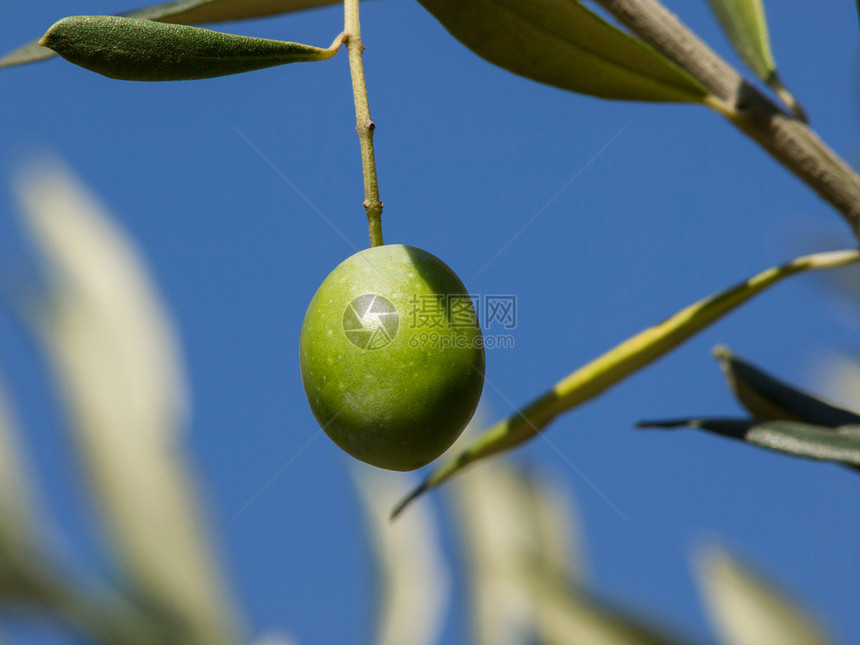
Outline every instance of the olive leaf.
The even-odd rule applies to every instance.
[[[34,516],[34,503],[27,471],[18,445],[16,427],[6,402],[5,389],[0,382],[0,601],[28,602],[41,600],[45,593],[44,585],[40,584],[41,568],[45,559],[39,547],[37,520]]]
[[[709,0],[709,4],[717,17],[736,52],[751,70],[763,81],[770,86],[799,119],[806,122],[807,118],[802,107],[782,83],[777,72],[776,65],[771,48],[763,0]]]
[[[676,635],[675,630],[645,619],[626,610],[600,600],[591,595],[571,589],[560,580],[544,575],[533,574],[534,581],[527,589],[540,605],[543,614],[541,630],[545,635],[545,643],[562,643],[568,645],[583,643],[610,643],[614,645],[690,645],[695,641]]]
[[[451,34],[479,56],[507,70],[540,82],[577,92],[606,98],[651,101],[701,102],[707,95],[706,90],[695,80],[640,41],[615,28],[577,1],[567,0],[535,0],[528,2],[516,0],[420,0],[421,4],[436,17]]]
[[[144,19],[177,24],[191,24],[212,23],[260,17],[324,6],[336,3],[340,0],[177,0],[121,14],[127,17]],[[52,51],[40,45],[37,39],[0,58],[0,69],[7,67],[45,60],[55,56]]]
[[[387,509],[415,479],[410,475],[387,472],[355,463],[351,470],[352,478],[358,491],[364,512],[365,523],[375,555],[377,589],[373,595],[377,600],[375,634],[372,642],[376,645],[433,645],[438,642],[444,625],[445,610],[449,601],[451,573],[440,542],[437,519],[428,507],[420,513],[410,514],[407,521],[392,526],[387,517]]]
[[[463,554],[471,610],[470,615],[475,645],[516,645],[522,642],[521,634],[542,631],[541,619],[545,617],[551,622],[550,612],[530,592],[526,593],[528,572],[549,569],[566,580],[580,582],[585,565],[580,548],[582,541],[566,492],[532,472],[499,460],[465,474],[448,490],[456,512],[457,534]],[[479,426],[473,419],[470,428]],[[476,417],[483,416],[480,407]]]
[[[709,547],[701,553],[697,560],[698,581],[712,622],[725,645],[760,645],[766,643],[778,643],[782,645],[826,645],[833,642],[819,625],[805,611],[771,583],[719,547]]]
[[[725,346],[716,347],[714,352],[733,391],[740,402],[756,419],[794,421],[832,428],[843,426],[860,425],[860,414],[836,405],[786,384],[736,356]]]
[[[191,26],[170,24],[141,19],[110,16],[71,16],[58,21],[44,35],[40,44],[51,49],[72,63],[114,79],[142,81],[168,81],[201,79],[245,72],[288,63],[323,60],[333,57],[341,43],[339,38],[328,50],[302,44],[222,33]]]
[[[133,12],[130,16],[175,23],[190,24],[212,23],[256,18],[315,8],[339,3],[342,0],[182,0],[160,4]]]
[[[804,271],[839,267],[860,261],[860,251],[850,250],[816,254],[800,257],[789,263],[768,269],[736,285],[688,306],[661,323],[640,332],[569,375],[544,394],[486,431],[454,457],[435,469],[420,486],[398,504],[391,515],[396,516],[413,500],[428,490],[442,483],[471,463],[508,450],[531,439],[560,414],[600,394],[613,385],[659,358],[692,336],[762,291],[787,277]]]
[[[96,202],[61,166],[54,164],[24,173],[17,186],[29,229],[46,262],[52,285],[31,315],[37,336],[55,373],[69,411],[70,424],[116,558],[139,600],[178,632],[174,641],[194,645],[233,645],[239,641],[233,615],[191,479],[178,438],[187,414],[186,384],[174,330],[137,253]]]
[[[845,426],[834,428],[791,421],[758,421],[747,419],[715,418],[692,418],[673,420],[645,421],[636,424],[641,428],[661,428],[668,429],[682,427],[702,429],[719,435],[741,440],[760,447],[787,454],[812,459],[837,462],[860,468],[860,426]]]
[[[466,474],[450,489],[456,505],[457,534],[462,537],[477,645],[516,645],[523,642],[523,634],[531,635],[535,642],[563,645],[581,643],[611,643],[615,645],[678,645],[690,642],[679,639],[661,626],[640,619],[623,610],[596,599],[583,580],[584,561],[579,548],[581,539],[568,496],[550,480],[531,470],[512,466],[499,460]]]

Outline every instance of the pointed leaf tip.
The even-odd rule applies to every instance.
[[[711,6],[733,47],[744,62],[764,83],[771,87],[796,118],[804,122],[808,121],[806,113],[801,105],[782,83],[777,72],[775,60],[771,48],[765,10],[762,0],[708,0]]]
[[[70,62],[108,77],[121,80],[154,81],[196,80],[246,72],[284,64],[328,59],[336,53],[340,39],[327,49],[296,43],[222,33],[196,27],[114,16],[71,16],[58,21],[43,36],[39,44],[52,50]]]
[[[397,503],[393,509],[389,517],[390,521],[394,521],[405,509],[409,505],[420,496],[430,487],[426,480]]]

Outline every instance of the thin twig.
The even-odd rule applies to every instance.
[[[633,33],[661,54],[701,82],[714,95],[710,105],[757,142],[775,158],[840,212],[860,240],[860,177],[804,123],[794,116],[787,114],[713,51],[657,0],[596,0]]]
[[[383,206],[379,196],[373,141],[374,124],[370,116],[362,56],[364,48],[361,39],[359,15],[359,0],[344,0],[345,41],[347,48],[351,74],[356,116],[356,127],[360,141],[365,198],[363,205],[366,212],[371,246],[379,246],[383,244],[381,218]]]

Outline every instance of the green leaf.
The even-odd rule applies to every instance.
[[[717,347],[714,352],[733,391],[738,399],[755,418],[767,420],[785,420],[802,422],[832,428],[843,426],[860,424],[860,414],[838,406],[795,388],[773,377],[734,355],[727,347]]]
[[[435,469],[423,483],[396,506],[392,514],[396,516],[413,500],[428,490],[440,484],[472,463],[513,448],[533,438],[558,415],[595,397],[617,383],[670,351],[698,332],[770,286],[789,276],[805,271],[845,266],[860,261],[860,252],[853,250],[803,256],[787,264],[769,269],[726,290],[704,299],[680,311],[661,323],[640,332],[574,372],[541,396],[489,429],[454,457]]]
[[[763,0],[708,0],[711,6],[735,50],[748,67],[763,81],[770,85],[797,117],[806,122],[807,118],[802,108],[784,86],[779,78],[771,48]]]
[[[653,421],[639,422],[638,427],[670,428],[683,427],[697,428],[728,437],[741,440],[760,447],[795,456],[819,460],[839,462],[854,467],[860,466],[860,426],[847,426],[833,428],[790,421],[759,421],[740,419],[703,418],[692,419]]]
[[[709,0],[709,4],[716,15],[730,41],[740,57],[760,79],[765,80],[775,71],[776,65],[771,49],[765,11],[762,0]]]
[[[692,78],[640,41],[618,30],[578,2],[571,0],[469,0],[420,0],[421,4],[437,18],[452,35],[477,54],[494,64],[515,73],[540,82],[577,92],[606,98],[651,101],[702,102],[707,91]]]
[[[122,14],[127,17],[154,20],[167,23],[186,24],[212,23],[254,18],[308,9],[338,3],[340,0],[178,0]],[[53,52],[39,44],[37,39],[17,49],[0,59],[0,69],[7,67],[45,60],[54,56]]]
[[[826,645],[833,642],[819,625],[800,607],[762,577],[721,549],[710,548],[700,556],[698,563],[698,578],[712,621],[725,645],[761,645],[767,643],[786,645]]]
[[[339,38],[328,50],[301,44],[222,33],[196,27],[163,23],[149,20],[111,16],[73,16],[58,21],[46,33],[39,44],[53,50],[70,62],[108,77],[123,80],[148,81],[168,81],[201,79],[245,72],[288,63],[323,60],[333,57],[340,44]]]

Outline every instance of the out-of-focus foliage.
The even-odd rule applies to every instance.
[[[701,554],[698,563],[698,578],[709,614],[723,645],[760,645],[772,643],[782,645],[826,645],[832,642],[813,618],[774,586],[720,548],[711,548]]]
[[[365,519],[376,565],[376,581],[375,596],[377,608],[375,635],[371,641],[376,645],[432,645],[437,642],[441,633],[449,598],[450,577],[448,564],[443,556],[437,521],[427,506],[398,523],[391,523],[388,518],[389,507],[411,484],[413,477],[399,473],[381,471],[357,463],[352,469],[353,477],[365,511]]]
[[[179,442],[186,415],[186,386],[178,346],[170,322],[137,252],[99,205],[60,165],[35,167],[21,177],[18,187],[28,226],[46,261],[50,285],[32,312],[34,327],[64,393],[84,468],[121,570],[133,581],[135,591],[152,611],[171,625],[177,642],[217,644],[238,643],[237,627],[209,541],[210,532],[198,508],[195,492]]]

